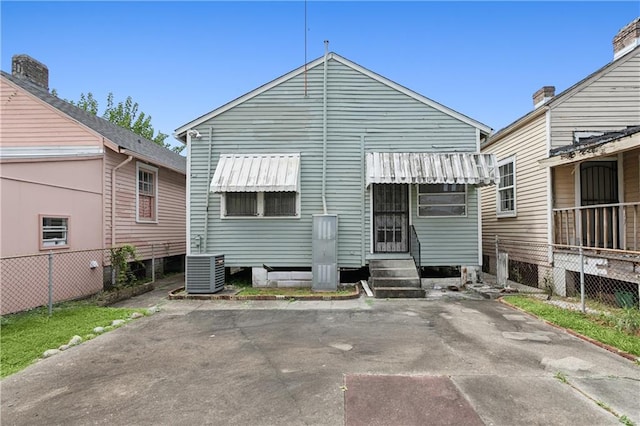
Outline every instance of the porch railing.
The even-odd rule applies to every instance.
[[[420,261],[421,257],[421,251],[420,242],[415,228],[412,224],[410,227],[410,254],[414,260],[417,269],[420,271],[421,265]]]
[[[554,231],[554,244],[599,248],[639,251],[640,246],[640,202],[607,204],[553,209]]]

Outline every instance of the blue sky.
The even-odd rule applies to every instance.
[[[180,126],[304,64],[305,56],[305,3],[301,1],[263,2],[15,2],[1,1],[1,69],[10,73],[12,54],[27,54],[48,65],[51,86],[63,98],[77,100],[81,92],[93,92],[103,110],[109,91],[120,101],[131,95],[145,113],[152,115],[155,129],[170,134]],[[554,2],[462,2],[308,1],[306,5],[306,55],[308,62],[324,54],[323,40],[330,40],[330,50],[419,93],[498,130],[532,109],[532,93],[544,85],[555,85],[557,94],[613,60],[612,40],[617,31],[640,15],[639,2]]]

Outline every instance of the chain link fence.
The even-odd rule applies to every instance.
[[[0,316],[27,310],[42,306],[48,306],[51,314],[53,303],[86,298],[119,285],[116,268],[112,268],[112,249],[103,249],[72,251],[53,250],[47,253],[0,258]],[[184,255],[186,251],[186,243],[156,243],[134,246],[137,260],[131,258],[127,259],[132,275],[132,279],[138,282],[154,281],[165,274],[184,271]]]
[[[495,273],[495,282],[499,287],[516,289],[520,292],[533,293],[555,305],[568,309],[575,309],[584,312],[606,310],[612,308],[631,308],[640,309],[640,252],[560,245],[538,244],[521,241],[495,239],[495,253],[484,257],[488,260],[485,272]]]

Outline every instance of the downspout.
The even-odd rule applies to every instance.
[[[555,222],[553,218],[553,175],[551,167],[547,166],[545,171],[547,207],[546,211],[547,221],[547,257],[549,265],[553,264],[553,247],[555,231],[554,226],[555,226]],[[551,148],[551,109],[546,105],[545,118],[545,135],[546,145],[545,158],[548,158]]]
[[[205,214],[204,231],[203,242],[201,248],[201,252],[207,253],[208,228],[209,218],[210,193],[211,175],[211,171],[212,139],[212,135],[213,127],[209,125],[209,134],[208,141],[209,145],[208,156],[207,179],[206,184],[206,193]]]
[[[187,180],[186,187],[186,200],[187,214],[186,221],[187,227],[187,254],[191,254],[191,206],[190,202],[191,188],[191,171],[192,143],[192,138],[201,136],[197,130],[189,129],[185,133],[186,138],[187,154],[187,171],[186,176]],[[198,242],[197,245],[199,254],[202,251],[201,246],[201,238],[198,238]]]
[[[361,170],[361,239],[361,266],[366,266],[365,240],[367,234],[365,223],[365,214],[366,186],[366,169],[365,146],[365,137],[363,133],[360,137],[360,148]]]
[[[326,199],[326,181],[327,149],[327,86],[328,48],[329,40],[324,41],[325,48],[323,78],[323,128],[322,163],[322,185],[321,194],[324,214],[328,214]]]
[[[116,219],[115,215],[116,209],[116,174],[119,169],[127,164],[133,160],[133,156],[129,154],[128,158],[116,166],[112,169],[111,182],[111,247],[115,247],[116,229]]]
[[[185,144],[187,153],[186,164],[186,188],[185,203],[186,215],[185,219],[186,225],[186,233],[185,237],[186,249],[186,255],[189,256],[192,254],[191,222],[191,206],[190,202],[191,186],[191,176],[190,172],[191,168],[191,152],[192,150],[190,137],[188,131],[185,133]],[[179,140],[180,140],[179,134],[175,134],[174,137]]]

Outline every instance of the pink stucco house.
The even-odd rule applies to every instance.
[[[185,205],[186,163],[185,158],[140,136],[89,113],[49,93],[47,67],[26,55],[15,55],[12,64],[12,73],[1,72],[0,181],[0,259],[53,252],[60,260],[62,254],[69,253],[62,267],[56,268],[56,279],[68,284],[57,283],[56,301],[97,293],[110,278],[107,248],[128,244],[137,246],[139,259],[150,267],[152,244],[155,249],[156,268],[163,263],[161,258],[175,260],[185,255]],[[25,257],[23,274],[11,274],[5,262],[0,278],[2,295],[1,313],[14,312],[43,304],[40,293],[42,285],[29,273],[40,266],[29,266]],[[19,298],[9,297],[16,292],[26,295]],[[30,292],[36,293],[35,297],[26,297]]]

